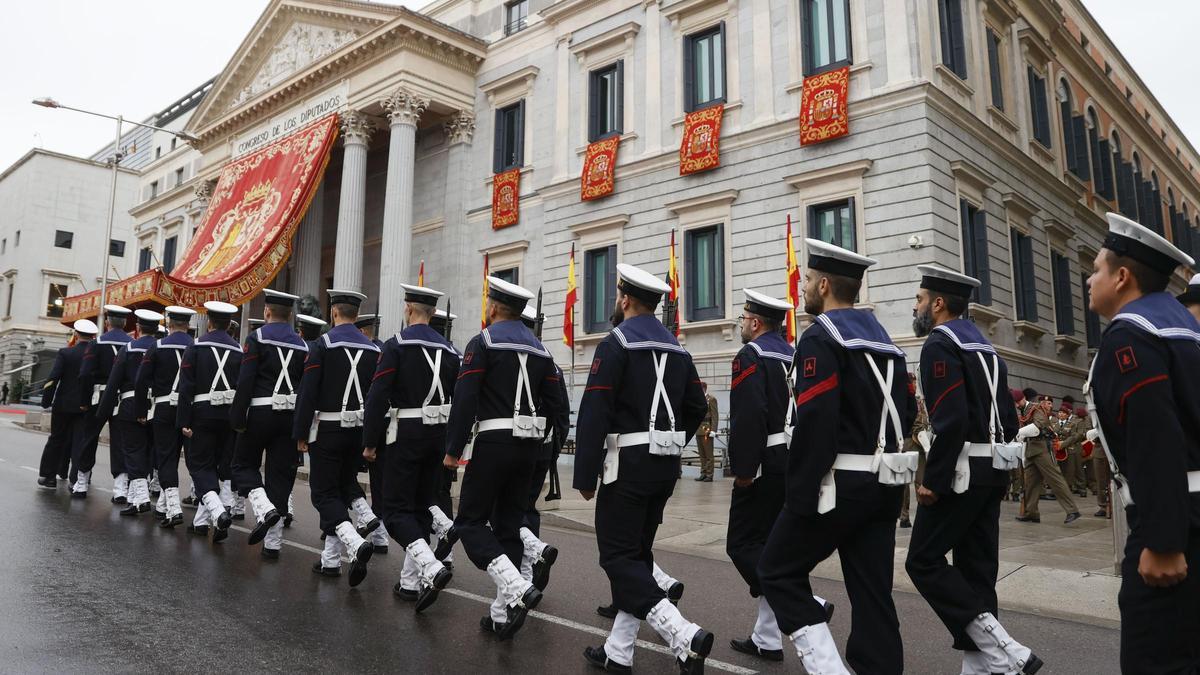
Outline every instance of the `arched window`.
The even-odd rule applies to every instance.
[[[1102,148],[1101,143],[1102,134],[1098,117],[1094,108],[1088,106],[1086,114],[1088,142],[1091,158],[1091,171],[1093,178],[1093,189],[1095,193],[1106,199],[1112,199],[1110,158],[1106,157],[1108,151]],[[1102,145],[1107,146],[1106,142]]]
[[[1061,125],[1063,137],[1064,160],[1068,170],[1082,180],[1089,180],[1091,175],[1088,154],[1086,129],[1083,115],[1073,116],[1071,97],[1069,84],[1065,78],[1059,78],[1056,90],[1057,98],[1060,108]]]

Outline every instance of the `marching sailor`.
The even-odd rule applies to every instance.
[[[1088,280],[1092,310],[1109,320],[1084,389],[1100,445],[1104,448],[1115,486],[1114,503],[1124,505],[1130,529],[1121,566],[1121,671],[1125,673],[1184,673],[1200,671],[1200,652],[1195,645],[1200,629],[1200,434],[1200,385],[1195,376],[1200,370],[1200,323],[1165,290],[1178,265],[1195,266],[1194,260],[1154,232],[1117,214],[1108,213],[1109,231]]]
[[[595,526],[601,566],[610,580],[614,606],[619,610],[605,645],[584,649],[586,662],[613,671],[628,672],[632,666],[635,641],[642,620],[646,620],[669,646],[683,673],[701,672],[714,641],[712,633],[685,619],[654,578],[652,544],[666,504],[674,490],[680,471],[680,452],[696,432],[708,408],[692,358],[653,314],[668,285],[644,270],[623,263],[616,266],[618,276],[614,322],[618,324],[597,347],[578,414],[577,445],[573,485],[587,501],[596,496],[597,479],[602,477],[596,508]]]
[[[104,306],[104,333],[94,341],[89,342],[84,352],[80,373],[80,385],[88,394],[84,400],[88,412],[85,431],[82,441],[72,445],[72,464],[77,468],[77,478],[71,492],[86,495],[95,461],[100,435],[109,418],[96,415],[95,408],[99,404],[114,362],[120,349],[131,341],[131,337],[124,329],[125,323],[132,311],[121,306],[108,304]],[[112,503],[124,505],[127,501],[128,478],[123,461],[123,448],[119,433],[119,426],[115,428],[109,424],[110,470],[114,480]]]
[[[558,395],[558,376],[549,352],[520,321],[521,312],[534,294],[519,286],[489,276],[486,328],[467,344],[452,401],[443,466],[453,469],[463,455],[472,427],[477,431],[463,480],[456,526],[466,553],[479,570],[486,570],[498,589],[489,614],[481,619],[481,628],[495,632],[502,641],[512,638],[541,599],[541,592],[521,576],[518,568],[524,551],[519,532],[526,508],[529,488],[539,447],[545,436],[548,419],[553,419],[565,404]]]
[[[84,353],[99,331],[94,322],[82,319],[73,323],[74,344],[58,350],[51,372],[43,389],[42,407],[52,411],[50,433],[46,441],[40,461],[38,486],[54,489],[57,485],[57,475],[63,465],[69,463],[74,445],[82,445],[86,434],[85,401],[90,395],[90,389],[83,389],[79,374],[82,366]],[[73,491],[73,497],[81,498],[86,497],[86,486],[81,492]]]
[[[1030,649],[1011,639],[997,619],[996,590],[1000,504],[1009,483],[1009,471],[1020,467],[1025,450],[1020,442],[1011,442],[1018,434],[1018,422],[1008,386],[1006,365],[972,321],[963,317],[978,280],[934,265],[917,265],[921,280],[914,310],[913,329],[917,337],[926,337],[920,356],[919,385],[926,401],[932,432],[922,484],[917,487],[918,506],[905,568],[919,591],[952,634],[954,649],[962,651],[962,674],[981,675],[996,672],[1035,673],[1043,663]],[[945,558],[953,550],[953,565]],[[929,442],[928,432],[920,438]]]
[[[136,414],[140,423],[150,423],[153,452],[153,464],[158,473],[165,503],[160,527],[171,528],[182,523],[182,507],[179,494],[179,473],[178,466],[185,439],[176,425],[181,375],[180,370],[184,353],[194,342],[188,332],[194,311],[181,306],[168,306],[164,311],[170,332],[148,348],[143,357],[135,382]]]
[[[1187,308],[1189,312],[1200,322],[1200,274],[1196,274],[1191,278],[1187,290],[1183,293],[1176,296],[1177,300]]]
[[[386,444],[383,438],[364,437],[364,451],[367,446],[376,448],[375,459],[369,462],[364,460],[368,474],[371,498],[370,503],[373,512],[382,514],[383,510],[382,502],[384,489],[382,485],[386,462]],[[380,349],[381,357],[384,343],[377,338],[382,316],[375,314],[360,314],[354,325],[365,336]],[[370,532],[368,539],[374,545],[374,554],[387,554],[389,549],[389,537],[385,522],[381,522],[377,528]],[[357,524],[361,527],[365,524],[360,516]]]
[[[435,494],[435,503],[429,507],[433,520],[433,532],[438,541],[434,554],[449,569],[453,569],[453,546],[458,540],[458,534],[453,522],[453,505],[451,493],[451,483],[458,481],[457,468],[448,468],[443,466],[441,481]],[[429,323],[430,327],[449,342],[453,323],[458,316],[437,308]],[[461,367],[461,354],[456,350]]]
[[[137,372],[140,367],[144,353],[157,342],[156,329],[163,316],[151,310],[139,309],[134,312],[140,336],[121,348],[113,364],[97,413],[101,419],[112,418],[111,426],[119,431],[115,436],[121,440],[123,463],[129,477],[128,500],[129,506],[119,513],[125,516],[135,516],[151,509],[148,479],[151,470],[152,454],[151,428],[138,421],[135,386]]]
[[[298,333],[311,350],[312,342],[320,338],[326,322],[316,317],[303,314],[297,314]],[[283,528],[290,528],[294,517],[294,486],[293,493],[289,493],[287,501],[287,511],[283,518]],[[296,468],[304,466],[304,454],[296,452]]]
[[[356,291],[329,289],[333,327],[310,345],[298,394],[292,433],[298,450],[309,454],[311,500],[320,517],[320,527],[325,536],[323,556],[313,566],[314,573],[331,577],[339,576],[343,549],[351,561],[349,586],[358,586],[366,576],[368,563],[374,551],[372,544],[364,538],[382,522],[371,511],[357,478],[363,450],[362,442],[365,396],[376,367],[379,349],[354,326],[359,308],[366,296]],[[347,509],[353,509],[365,525],[356,528],[348,517]]]
[[[213,542],[218,543],[227,538],[232,519],[229,509],[232,505],[232,495],[222,466],[228,464],[234,442],[233,428],[230,422],[230,408],[235,396],[234,386],[243,355],[241,347],[228,331],[232,317],[240,310],[234,305],[218,301],[204,302],[209,331],[185,350],[181,365],[176,425],[190,441],[185,459],[198,497],[196,523],[188,529],[195,534],[205,534],[213,527]]]
[[[758,571],[762,591],[777,617],[779,629],[793,642],[807,673],[847,674],[829,628],[826,608],[813,596],[809,577],[814,567],[838,551],[853,612],[847,659],[856,672],[877,675],[903,672],[903,653],[896,610],[891,596],[896,525],[902,492],[915,474],[918,453],[898,451],[915,417],[915,402],[908,390],[904,353],[896,346],[871,312],[853,308],[866,269],[877,261],[815,239],[807,239],[808,261],[804,285],[805,311],[817,318],[801,337],[792,363],[797,377],[795,427],[802,432],[793,436],[788,452],[785,504],[762,551]]]
[[[685,589],[685,585],[661,568],[658,562],[653,562],[651,571],[654,581],[665,594],[668,600],[673,604],[678,605]],[[615,619],[620,611],[611,603],[607,605],[601,605],[596,608],[596,614],[608,619]]]
[[[250,502],[256,522],[247,542],[252,545],[263,542],[261,556],[267,559],[278,559],[283,541],[280,507],[285,506],[292,491],[296,475],[296,447],[291,438],[297,397],[296,392],[301,380],[308,346],[292,327],[292,314],[298,296],[268,289],[264,291],[265,323],[247,337],[230,414],[232,426],[238,432],[231,469],[239,494]]]
[[[379,463],[383,449],[374,444],[381,438],[387,445],[388,462],[381,469],[371,468],[373,505],[381,509],[386,530],[407,552],[400,581],[392,589],[401,599],[414,600],[417,613],[432,605],[453,575],[435,556],[427,541],[433,524],[431,510],[442,478],[446,423],[450,413],[450,396],[458,375],[459,355],[452,345],[428,325],[442,292],[423,287],[401,284],[405,302],[403,331],[386,341],[368,394],[363,429],[364,457],[373,465]],[[379,485],[376,493],[376,473]]]

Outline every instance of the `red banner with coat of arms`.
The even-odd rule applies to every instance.
[[[720,104],[688,113],[685,120],[684,129],[680,150],[680,175],[686,175],[717,168],[720,164],[719,141],[724,109],[724,105]]]
[[[616,155],[620,140],[620,135],[590,143],[586,152],[581,179],[581,201],[593,200],[611,194],[615,187],[615,171]]]
[[[492,228],[496,230],[517,224],[519,217],[519,201],[520,167],[494,175],[493,184],[492,215]]]
[[[830,140],[849,134],[848,111],[849,66],[804,78],[800,110],[800,140],[802,146]]]

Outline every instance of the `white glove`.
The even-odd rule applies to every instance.
[[[1019,429],[1016,437],[1018,441],[1022,441],[1039,436],[1041,432],[1035,424],[1029,424]]]

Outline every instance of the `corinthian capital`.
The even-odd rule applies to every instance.
[[[343,142],[349,144],[354,143],[367,144],[371,134],[375,129],[373,122],[364,114],[358,111],[350,110],[342,114],[340,122],[343,135]]]
[[[382,105],[387,112],[391,125],[404,124],[416,126],[421,114],[427,109],[430,101],[404,88],[400,88],[382,100]]]
[[[445,133],[450,145],[462,143],[471,143],[475,127],[475,118],[473,114],[467,111],[459,111],[450,118],[444,125]]]

